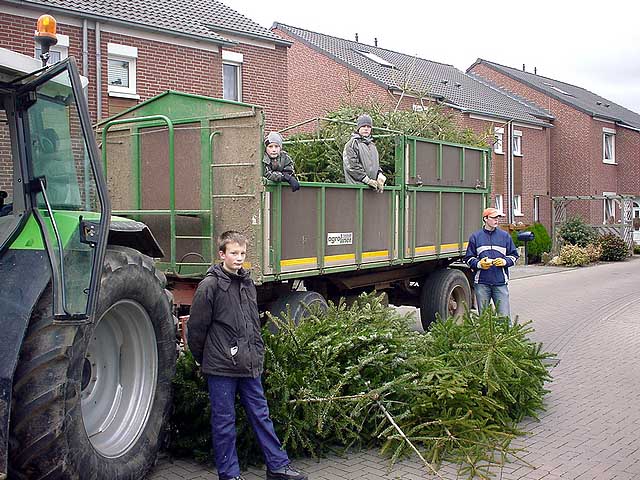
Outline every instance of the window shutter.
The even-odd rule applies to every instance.
[[[129,87],[129,62],[124,60],[108,59],[108,84],[121,87]]]

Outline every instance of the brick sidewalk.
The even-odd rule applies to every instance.
[[[513,445],[523,447],[522,461],[516,461],[495,472],[497,479],[506,480],[625,480],[640,479],[640,367],[637,360],[640,347],[640,300],[637,295],[640,261],[635,257],[628,262],[576,269],[531,266],[514,268],[510,290],[513,313],[523,319],[533,319],[536,330],[531,338],[544,344],[544,349],[558,354],[557,364],[552,370],[553,380],[548,386],[550,392],[546,399],[547,411],[541,412],[540,421],[528,420],[519,425],[531,434],[518,439]],[[332,456],[317,462],[311,459],[296,460],[295,464],[310,474],[312,480],[400,479],[407,480],[432,478],[416,458],[407,459],[390,468],[388,460],[379,456],[376,451],[365,451],[342,457]],[[189,461],[178,460],[174,464],[163,458],[148,478],[152,480],[217,480],[214,470]],[[439,473],[442,478],[449,480],[457,479],[456,468],[446,464]],[[247,480],[264,479],[264,471],[253,469],[243,474]]]

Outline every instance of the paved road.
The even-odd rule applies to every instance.
[[[559,361],[552,370],[553,380],[548,386],[551,392],[546,399],[547,410],[541,414],[540,421],[527,420],[520,426],[531,434],[516,441],[527,451],[522,456],[532,467],[523,462],[514,462],[495,472],[497,478],[504,480],[561,480],[572,479],[625,480],[640,479],[640,367],[638,363],[640,347],[640,256],[626,262],[573,269],[532,266],[514,268],[511,286],[512,311],[522,319],[531,319],[536,330],[532,338],[543,343],[546,350],[557,353]],[[332,457],[316,462],[309,459],[295,461],[316,480],[360,479],[364,480],[391,479],[415,480],[431,477],[417,460],[409,459],[389,468],[388,462],[374,451],[354,453],[346,457]],[[148,479],[153,480],[217,480],[214,470],[188,461],[170,462],[163,458]],[[457,478],[454,466],[444,465],[439,474],[447,480]],[[264,471],[253,469],[245,474],[246,480],[264,479]]]

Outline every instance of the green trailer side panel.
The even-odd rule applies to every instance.
[[[471,194],[467,193],[464,197],[464,219],[463,240],[466,242],[471,234],[482,227],[482,222],[481,213],[483,209],[483,194]]]
[[[461,216],[462,194],[458,193],[443,193],[442,196],[441,243],[441,253],[461,250],[460,241],[460,233],[462,222]]]
[[[370,189],[364,191],[363,206],[363,217],[362,260],[364,263],[377,261],[382,261],[390,259],[393,253],[393,248],[389,225],[390,222],[395,223],[394,213],[392,210],[392,198],[395,193],[389,190],[381,194],[375,192]]]
[[[282,238],[281,271],[284,272],[317,267],[318,215],[318,204],[317,199],[320,189],[316,188],[303,188],[294,193],[286,186],[282,191]]]
[[[417,141],[419,142],[415,142],[416,168],[416,177],[419,176],[421,178],[424,185],[434,185],[439,184],[438,175],[438,144]]]
[[[355,263],[356,253],[356,239],[358,234],[357,225],[357,203],[358,189],[339,189],[327,187],[325,191],[326,204],[325,213],[325,226],[326,230],[325,241],[325,256],[324,261],[326,266],[351,265]]]
[[[438,234],[438,213],[440,209],[440,198],[438,193],[432,192],[415,192],[416,198],[415,206],[416,210],[415,238],[416,238],[415,252],[416,256],[432,255],[437,252]],[[411,206],[411,212],[413,215],[413,206]],[[410,251],[408,251],[406,256],[410,256]],[[412,224],[410,228],[415,228]]]
[[[483,151],[466,148],[464,150],[465,159],[464,166],[464,178],[463,185],[472,188],[485,186],[483,177],[484,173],[482,170]]]
[[[442,178],[440,184],[442,185],[456,187],[461,186],[461,165],[460,161],[462,153],[462,148],[448,145],[444,145],[442,148]]]

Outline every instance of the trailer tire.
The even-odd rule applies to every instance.
[[[106,252],[94,324],[75,325],[53,321],[51,286],[47,287],[34,311],[22,346],[14,382],[9,463],[12,478],[35,480],[76,480],[138,479],[143,478],[154,463],[161,445],[171,405],[171,382],[175,371],[176,349],[173,315],[164,288],[166,280],[163,274],[155,269],[152,259],[128,247],[110,247]]]
[[[436,319],[437,314],[443,319],[450,317],[460,317],[471,305],[471,291],[468,280],[464,274],[458,270],[448,268],[436,271],[427,277],[422,285],[420,303],[420,311],[421,321],[424,331],[427,331],[432,322]]]
[[[287,314],[287,305],[289,306],[290,318],[296,326],[305,318],[309,315],[309,308],[318,308],[323,311],[327,311],[328,305],[326,300],[320,293],[313,291],[294,291],[279,298],[270,304],[267,310],[273,315],[277,317],[281,317],[283,313]],[[268,327],[275,334],[278,330],[277,324],[269,320]]]

